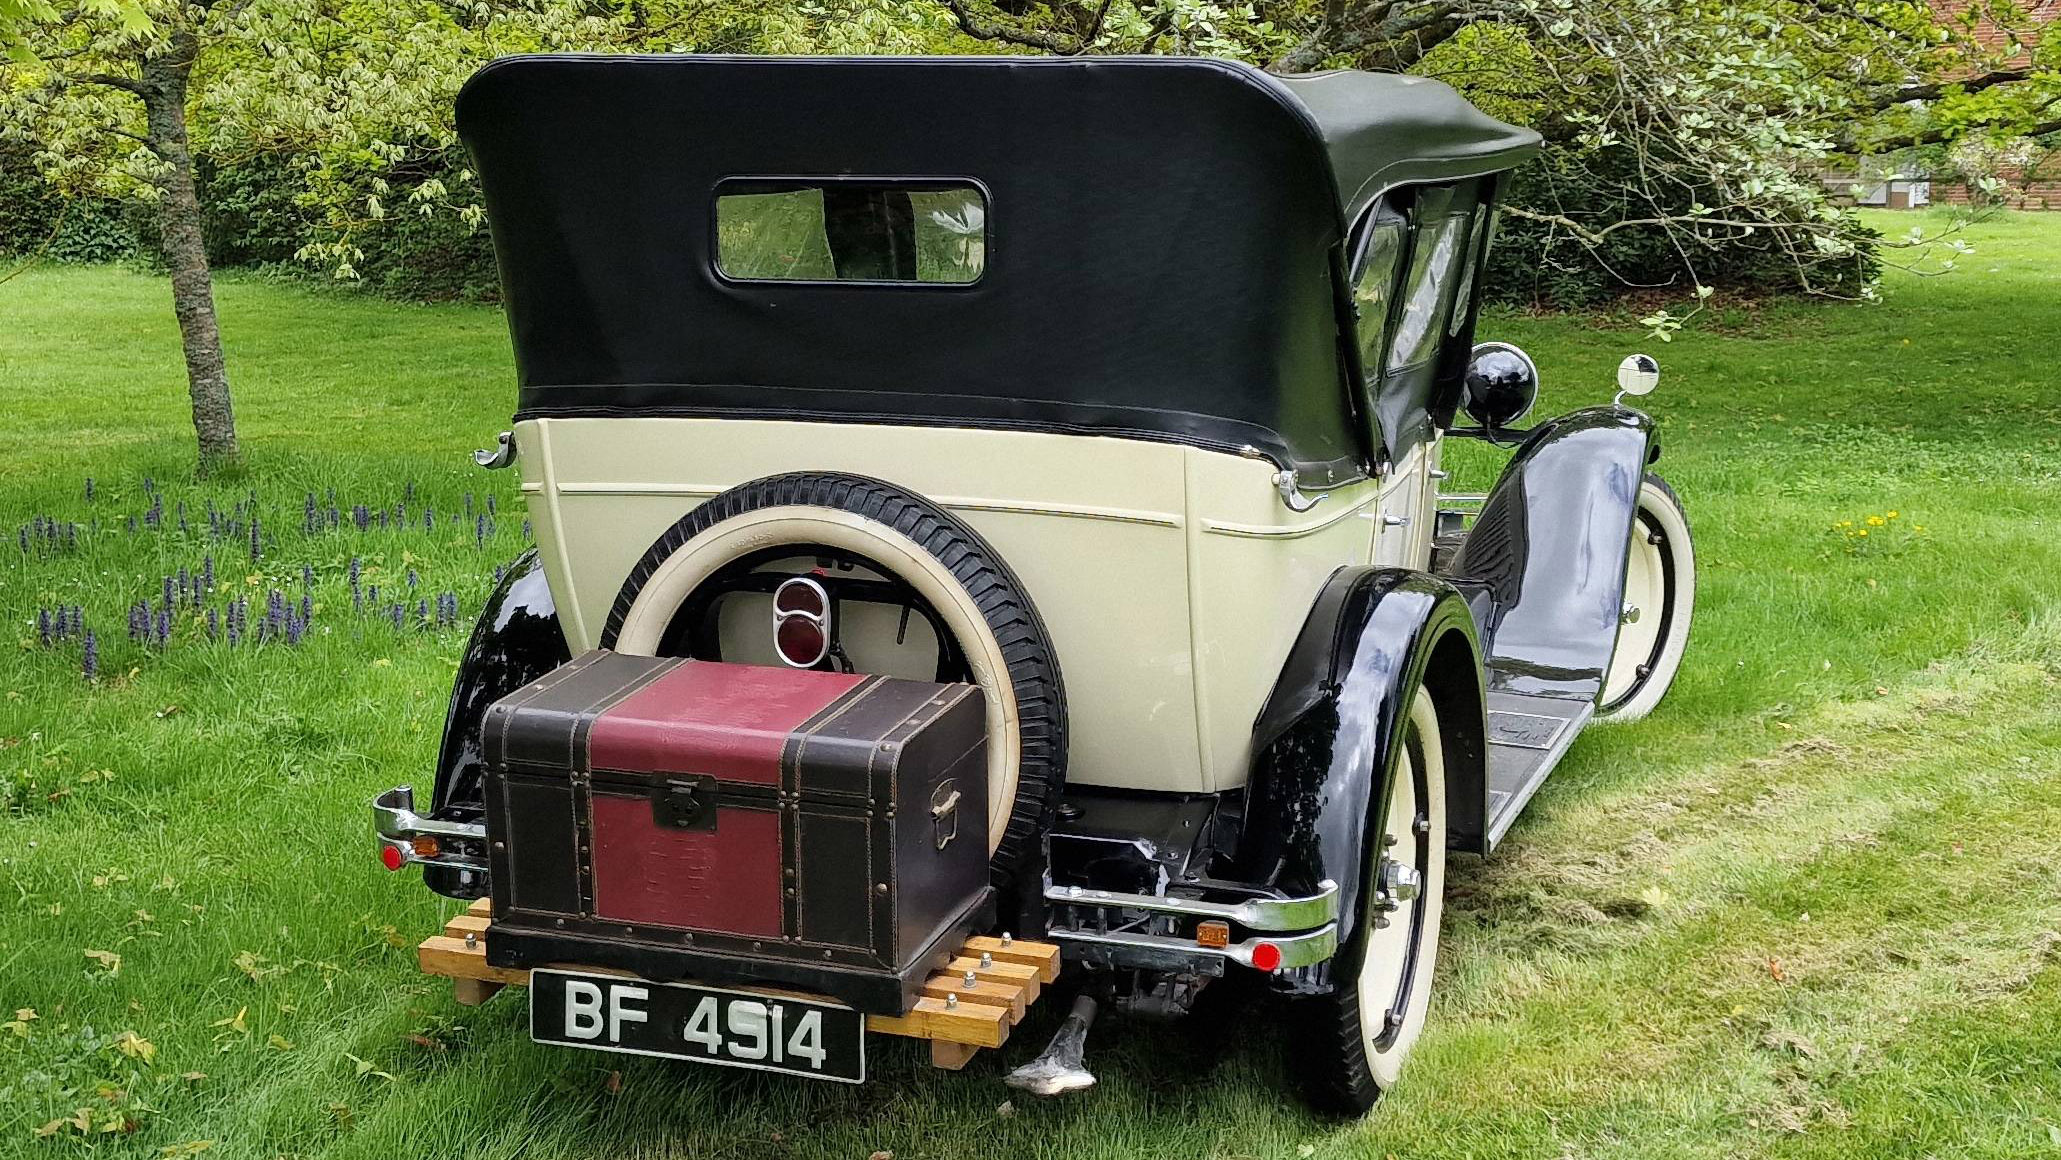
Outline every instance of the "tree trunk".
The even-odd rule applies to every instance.
[[[180,327],[202,475],[234,463],[238,453],[233,407],[212,292],[211,273],[203,241],[202,222],[186,120],[186,90],[198,48],[194,36],[175,33],[169,51],[141,63],[149,145],[168,169],[157,205],[162,247],[171,278],[174,308]]]

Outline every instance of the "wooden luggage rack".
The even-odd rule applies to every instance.
[[[1060,948],[1049,943],[978,936],[968,939],[948,965],[927,978],[916,1005],[904,1016],[867,1015],[868,1031],[930,1040],[933,1065],[948,1069],[962,1068],[978,1049],[1000,1047],[1044,986],[1058,978]],[[418,946],[418,958],[422,972],[453,979],[457,1002],[466,1005],[481,1004],[505,986],[528,984],[529,970],[490,966],[485,957],[485,938],[490,919],[489,902],[482,898]],[[587,967],[579,968],[596,973],[614,973]]]

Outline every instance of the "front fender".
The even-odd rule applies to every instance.
[[[483,809],[484,777],[482,722],[488,705],[570,660],[570,651],[556,615],[555,603],[535,548],[517,558],[487,600],[467,646],[455,678],[438,758],[431,816],[441,820],[476,820]],[[474,871],[425,865],[425,882],[436,892],[457,898],[476,898],[485,895],[485,879]]]
[[[1633,408],[1611,405],[1578,410],[1533,428],[1499,478],[1448,570],[1453,583],[1466,593],[1478,619],[1492,687],[1507,692],[1593,700],[1600,692],[1615,646],[1622,604],[1626,554],[1646,466],[1657,453],[1651,418]]]
[[[1461,594],[1441,579],[1408,569],[1353,566],[1335,572],[1317,598],[1255,727],[1255,757],[1237,861],[1240,878],[1299,895],[1313,893],[1328,879],[1340,888],[1339,959],[1329,977],[1347,977],[1356,970],[1369,874],[1367,837],[1384,825],[1385,789],[1397,765],[1411,697],[1422,682],[1437,699],[1446,754],[1448,815],[1455,845],[1469,846],[1483,823],[1485,788],[1482,674],[1474,621]],[[1283,980],[1291,989],[1327,985],[1320,973]]]

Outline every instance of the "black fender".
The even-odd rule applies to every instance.
[[[570,652],[537,551],[532,548],[514,560],[484,606],[459,665],[447,711],[436,770],[432,816],[444,820],[477,820],[484,807],[484,766],[482,752],[482,723],[486,709],[495,701],[570,660]],[[484,876],[472,871],[426,864],[425,881],[435,892],[459,899],[479,898],[487,892]]]
[[[1327,878],[1340,886],[1339,951],[1330,968],[1283,972],[1278,982],[1292,991],[1327,988],[1331,978],[1355,978],[1371,856],[1367,838],[1384,824],[1385,790],[1400,755],[1410,699],[1421,682],[1438,703],[1446,763],[1449,845],[1475,849],[1486,821],[1483,673],[1475,623],[1462,593],[1439,577],[1403,568],[1352,566],[1334,572],[1317,598],[1256,723],[1246,816],[1236,855],[1237,878],[1307,896]]]
[[[1478,621],[1492,688],[1507,692],[1592,700],[1599,695],[1614,650],[1622,607],[1625,560],[1645,469],[1658,453],[1650,417],[1632,408],[1612,405],[1580,409],[1532,428],[1499,478],[1448,569],[1449,577],[1466,595]]]

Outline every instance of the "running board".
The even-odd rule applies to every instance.
[[[1491,849],[1498,844],[1592,715],[1593,702],[1490,691],[1487,697],[1487,778],[1489,820],[1486,843]]]

